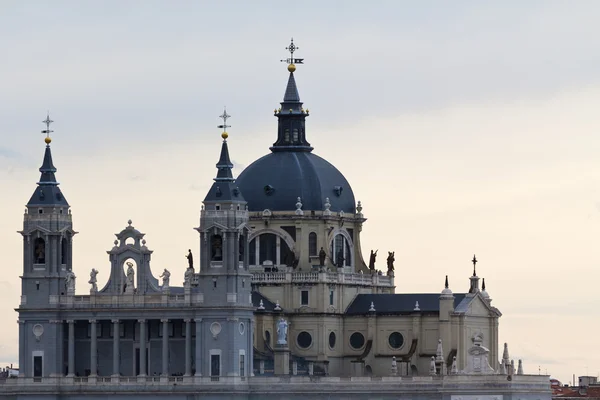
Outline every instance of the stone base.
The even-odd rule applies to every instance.
[[[286,345],[285,347],[278,345],[274,350],[274,371],[275,375],[289,375],[290,373],[289,363],[290,357],[290,350]]]

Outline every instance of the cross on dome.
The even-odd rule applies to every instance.
[[[44,121],[41,122],[44,123],[46,125],[46,129],[40,132],[46,134],[45,142],[49,145],[51,142],[50,133],[53,133],[53,130],[50,130],[50,126],[54,121],[50,119],[49,115],[49,111],[48,110],[47,117]]]
[[[226,140],[228,136],[228,134],[226,130],[228,127],[232,127],[229,125],[227,125],[227,119],[231,117],[231,115],[227,114],[226,109],[226,107],[224,107],[223,115],[222,113],[219,117],[219,118],[223,119],[223,124],[216,126],[221,129],[222,127],[223,131],[221,135],[224,140]]]

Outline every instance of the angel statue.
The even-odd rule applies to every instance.
[[[97,284],[97,278],[98,271],[93,268],[92,269],[90,273],[90,280],[87,282],[92,285],[91,290],[91,292],[97,292],[98,289]]]
[[[159,277],[163,279],[162,290],[164,291],[168,289],[169,289],[170,277],[171,273],[166,269],[165,268],[161,276]]]

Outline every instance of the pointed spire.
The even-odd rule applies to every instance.
[[[485,280],[485,278],[483,278],[482,281],[482,291],[486,291]]]
[[[294,73],[296,69],[296,64],[302,64],[304,59],[294,58],[294,52],[299,48],[293,43],[293,38],[291,44],[286,48],[290,53],[290,57],[282,61],[288,64],[289,77],[284,95],[283,101],[280,108],[275,110],[275,115],[278,119],[278,135],[277,140],[270,149],[274,152],[277,151],[302,151],[309,152],[313,150],[305,135],[305,119],[310,113],[302,107]]]
[[[476,265],[478,261],[476,258],[475,253],[474,256],[472,260],[474,270],[473,268],[473,276],[477,276],[476,271]]]
[[[448,279],[448,275],[446,275],[445,280],[445,288],[448,289],[449,287]]]
[[[57,185],[60,185],[56,180],[55,174],[57,170],[53,163],[52,155],[50,146],[51,140],[50,133],[54,132],[50,129],[50,125],[54,122],[50,118],[48,112],[46,119],[42,122],[46,125],[46,129],[40,131],[46,135],[45,140],[46,146],[42,165],[39,169],[41,175],[39,180],[37,183],[38,186],[26,206],[46,206],[50,205],[57,206],[69,206]]]
[[[228,148],[227,143],[228,134],[226,130],[231,125],[227,125],[227,119],[232,116],[228,115],[225,108],[223,113],[220,117],[225,122],[217,127],[223,129],[221,136],[223,140],[220,157],[218,162],[216,166],[218,170],[216,179],[214,178],[215,181],[230,182],[234,182],[233,174],[232,171],[233,165],[230,160]]]

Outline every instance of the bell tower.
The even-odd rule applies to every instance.
[[[208,364],[201,369],[212,376],[250,376],[252,372],[253,346],[252,340],[253,308],[251,297],[251,276],[248,260],[248,213],[245,200],[235,182],[232,172],[233,165],[230,160],[227,139],[227,119],[231,117],[225,112],[220,116],[225,122],[218,127],[223,128],[221,154],[216,166],[218,171],[213,184],[203,202],[198,230],[200,234],[200,255],[199,288],[203,295],[204,318],[202,318],[203,334],[213,339],[204,342],[202,359]]]
[[[65,277],[68,271],[72,271],[72,244],[73,237],[76,233],[72,227],[72,217],[70,207],[60,188],[55,176],[57,170],[53,163],[51,151],[50,125],[53,121],[48,116],[44,122],[47,128],[41,132],[47,135],[45,139],[46,146],[42,165],[40,169],[41,175],[33,194],[27,204],[24,216],[23,230],[19,232],[23,237],[23,264],[21,305],[25,307],[35,307],[49,304],[49,295],[59,296],[66,294]]]

